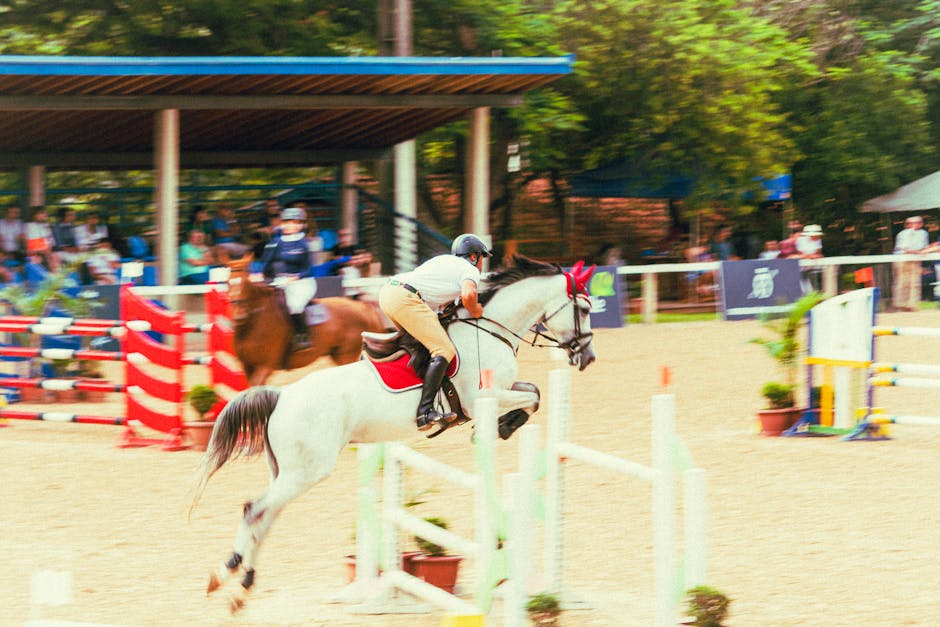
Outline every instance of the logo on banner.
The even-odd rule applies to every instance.
[[[589,284],[588,292],[592,298],[591,302],[592,304],[591,313],[603,313],[607,311],[607,303],[605,297],[611,297],[616,295],[614,287],[614,277],[613,273],[606,271],[601,271],[595,273]]]
[[[754,271],[751,282],[751,291],[746,298],[751,299],[768,299],[774,294],[774,278],[779,273],[779,269],[772,269],[764,267],[754,268]]]

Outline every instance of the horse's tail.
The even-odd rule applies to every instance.
[[[242,455],[248,456],[257,454],[264,450],[267,442],[267,427],[268,421],[278,401],[280,393],[279,388],[272,386],[255,386],[241,392],[228,402],[216,420],[210,440],[198,471],[195,491],[190,508],[190,513],[195,508],[210,478],[229,460]]]

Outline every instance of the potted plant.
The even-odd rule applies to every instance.
[[[753,338],[750,342],[763,346],[775,361],[784,377],[784,382],[772,381],[763,385],[761,392],[768,404],[767,408],[758,411],[762,435],[777,436],[796,422],[802,410],[796,403],[797,381],[803,346],[799,335],[807,314],[813,307],[825,298],[824,294],[812,292],[799,298],[782,317],[761,317],[762,325],[775,337],[769,338],[765,337]]]
[[[421,550],[401,551],[401,570],[411,575],[415,575],[414,567],[412,559],[423,554]],[[403,507],[407,509],[421,505],[426,502],[423,498],[429,493],[433,491],[432,489],[425,489],[412,496],[407,497],[403,503]],[[356,576],[356,561],[357,557],[355,553],[344,555],[344,561],[346,568],[347,578],[350,583],[354,581]],[[357,541],[355,526],[351,534],[352,542],[355,545]],[[378,572],[381,574],[381,567]]]
[[[722,627],[724,620],[727,616],[731,599],[717,589],[707,586],[697,586],[686,591],[687,612],[690,620],[683,623],[700,627]]]
[[[557,597],[549,593],[539,593],[530,597],[526,605],[526,610],[533,625],[549,626],[553,627],[559,625],[558,620],[561,613],[560,603]]]
[[[448,555],[445,548],[419,536],[415,536],[414,540],[422,554],[412,558],[411,562],[414,568],[415,576],[450,593],[454,593],[460,562],[464,560],[462,556]],[[425,521],[444,529],[448,528],[447,522],[443,519],[438,517],[424,517]]]
[[[216,414],[212,411],[221,400],[219,396],[211,385],[197,384],[187,392],[186,397],[190,405],[201,418],[197,421],[185,421],[183,431],[190,443],[191,447],[197,450],[206,450],[214,425],[214,419]]]
[[[101,379],[105,378],[100,361],[82,360],[78,362],[78,377],[81,379]],[[97,390],[82,390],[80,393],[81,400],[88,402],[103,402],[106,398],[108,392]]]

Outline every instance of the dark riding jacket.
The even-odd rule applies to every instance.
[[[261,259],[264,276],[269,279],[282,274],[295,274],[303,276],[307,275],[311,267],[311,257],[306,236],[296,239],[285,240],[283,236],[273,238],[266,246]]]

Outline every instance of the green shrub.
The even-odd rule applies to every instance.
[[[794,386],[777,382],[768,382],[762,387],[761,394],[767,399],[770,409],[783,409],[795,406],[795,390]]]
[[[419,549],[428,556],[442,556],[446,554],[446,549],[443,547],[418,536],[415,536],[414,539]],[[447,529],[448,525],[446,521],[438,517],[425,517],[424,520],[443,529]]]
[[[201,417],[213,407],[218,401],[220,397],[211,386],[200,384],[194,386],[187,394],[186,397],[190,405],[197,413]]]

